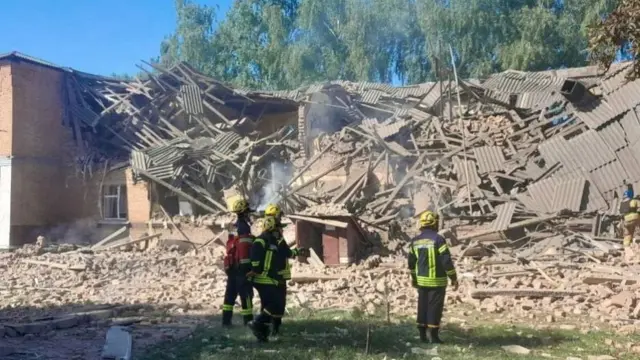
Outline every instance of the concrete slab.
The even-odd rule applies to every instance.
[[[123,326],[113,326],[107,331],[106,339],[101,358],[105,360],[131,360],[132,352],[132,338],[130,333]]]

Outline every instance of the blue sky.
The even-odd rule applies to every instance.
[[[175,9],[173,0],[4,0],[0,13],[0,53],[18,51],[60,65],[91,73],[104,75],[128,73],[134,74],[139,72],[135,65],[158,55],[159,46],[164,36],[169,34],[175,29]],[[196,2],[213,6],[217,3],[220,8],[219,17],[227,10],[233,0],[196,0]]]

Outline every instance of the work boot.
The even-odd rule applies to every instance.
[[[427,329],[423,327],[419,327],[418,330],[419,328],[420,341],[423,342],[428,342],[427,333]]]
[[[252,321],[248,323],[248,327],[252,330],[253,335],[261,342],[266,342],[268,341],[269,329],[268,325],[260,322],[254,321]]]
[[[271,335],[276,336],[280,333],[279,328],[280,330],[281,323],[281,319],[279,318],[274,318],[272,321],[272,330]]]
[[[232,320],[233,312],[228,311],[224,311],[222,315],[222,325],[225,327],[230,327],[232,324]]]
[[[439,337],[439,329],[437,328],[430,328],[428,334],[428,339],[429,343],[434,344],[443,344],[443,342]]]

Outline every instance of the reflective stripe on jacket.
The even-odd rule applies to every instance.
[[[640,218],[640,214],[638,213],[640,206],[640,201],[635,199],[633,199],[629,201],[629,210],[624,216],[624,220],[627,221],[632,221],[636,220]]]
[[[436,232],[432,230],[424,230],[421,234],[412,240],[408,257],[408,265],[416,282],[419,287],[446,287],[448,283],[448,278],[456,281],[457,275],[446,241]]]
[[[274,263],[273,260],[277,252],[278,248],[274,238],[268,234],[263,233],[257,238],[253,242],[251,250],[251,270],[256,274],[253,278],[252,281],[257,284],[272,285],[278,285],[278,269],[273,267]]]

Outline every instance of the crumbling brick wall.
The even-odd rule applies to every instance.
[[[142,226],[146,226],[151,214],[151,203],[149,195],[148,184],[146,181],[141,181],[135,182],[133,176],[131,169],[127,169],[125,173],[127,193],[127,204],[129,216],[129,220],[133,226],[139,227]]]
[[[83,218],[95,217],[97,213],[97,187],[93,179],[77,179],[76,170],[68,150],[73,141],[70,129],[63,125],[64,107],[62,88],[64,73],[59,70],[23,61],[12,61],[4,65],[0,73],[0,131],[0,155],[12,156],[11,225],[11,241],[13,245],[34,240],[33,230]]]

